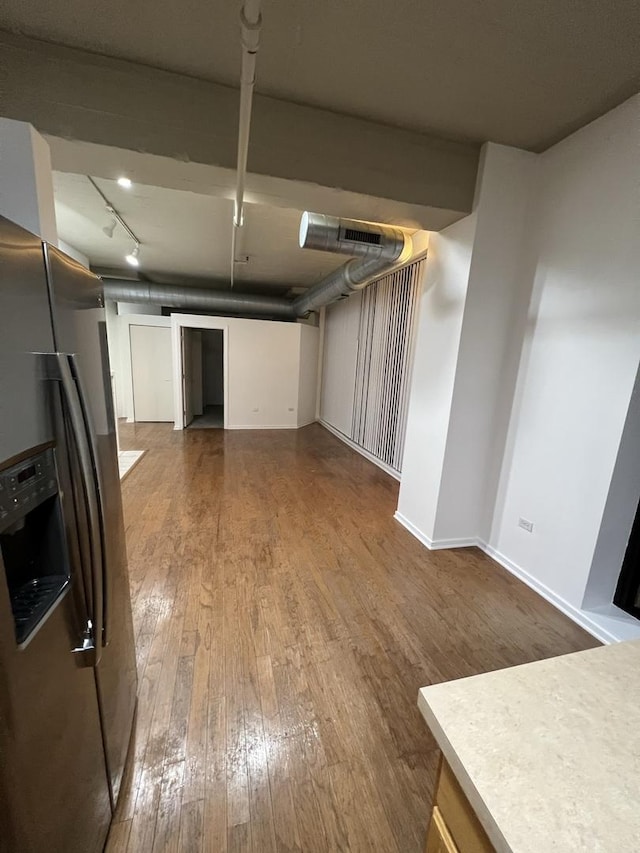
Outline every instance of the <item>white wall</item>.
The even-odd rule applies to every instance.
[[[453,394],[453,390],[477,217],[473,214],[436,234],[432,234],[426,268],[425,282],[420,304],[401,484],[397,517],[425,541],[433,540]]]
[[[640,95],[636,97],[541,155],[538,257],[534,279],[534,293],[524,346],[511,429],[511,452],[504,461],[502,495],[496,509],[490,544],[502,555],[570,605],[581,607],[640,359],[640,292],[638,250],[640,243]],[[535,523],[532,535],[517,526],[520,515]]]
[[[531,234],[530,203],[537,173],[537,158],[534,154],[488,143],[483,149],[475,207],[476,224],[465,305],[434,536],[437,542],[488,537],[504,451],[516,378],[517,355],[524,330],[518,317],[525,316],[532,289],[525,262],[525,238]]]
[[[419,322],[418,347],[413,378],[402,479],[397,517],[433,548],[461,545],[488,537],[510,415],[516,369],[522,329],[518,316],[526,311],[531,290],[523,273],[524,241],[528,233],[531,195],[537,170],[536,155],[488,143],[483,149],[473,215],[431,238],[426,285]]]
[[[297,428],[298,414],[300,325],[293,323],[181,314],[174,314],[171,318],[173,337],[176,428],[180,428],[182,417],[182,393],[180,379],[180,328],[184,326],[192,328],[217,328],[225,331],[225,429],[248,429]]]
[[[319,331],[318,327],[298,323],[300,331],[299,376],[298,401],[298,414],[297,425],[300,427],[316,421],[316,406],[318,375]]]
[[[322,383],[320,406],[320,419],[333,427],[347,437],[352,438],[352,425],[361,298],[359,292],[325,308],[324,327]]]
[[[59,239],[58,242],[58,248],[63,252],[80,263],[89,270],[90,267],[90,262],[88,256],[69,244]]]
[[[638,490],[638,465],[627,464],[640,454],[638,420],[629,410],[640,359],[640,292],[637,255],[640,238],[640,95],[538,156],[490,145],[486,146],[473,215],[432,238],[412,389],[410,416],[397,517],[425,543],[437,547],[477,542],[516,574],[604,640],[640,634],[640,626],[609,606],[635,506],[622,513],[620,502]],[[436,296],[446,283],[456,287],[457,302]],[[517,526],[520,516],[534,523],[532,534]]]
[[[203,345],[207,338],[207,329],[220,329],[226,338],[224,345],[225,429],[294,428],[315,419],[317,368],[318,328],[301,324],[222,317],[177,314],[169,317],[136,314],[116,315],[115,303],[107,302],[106,313],[111,365],[115,379],[117,414],[131,421],[134,415],[129,326],[134,325],[172,327],[172,352],[174,379],[174,412],[179,429],[182,423],[182,409],[180,367],[180,327],[194,328],[202,331]]]
[[[297,426],[299,329],[294,324],[268,321],[229,319],[229,363],[228,372],[229,394],[229,428],[288,428]]]

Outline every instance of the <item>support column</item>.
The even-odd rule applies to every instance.
[[[0,117],[0,214],[56,246],[58,242],[55,214],[51,162],[48,144],[40,134],[28,123]]]
[[[431,237],[424,293],[422,297],[397,519],[431,549],[466,546],[489,540],[505,451],[522,344],[527,328],[533,276],[524,251],[524,240],[535,223],[532,206],[536,184],[538,155],[488,142],[483,149],[473,214]]]

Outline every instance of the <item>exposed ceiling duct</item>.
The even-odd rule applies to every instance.
[[[282,297],[265,296],[171,284],[159,284],[104,277],[105,298],[116,301],[138,303],[147,303],[169,307],[238,315],[260,316],[285,320],[295,320],[364,288],[375,279],[411,258],[412,250],[411,237],[398,228],[382,224],[374,224],[305,212],[301,220],[299,242],[301,247],[350,255],[350,260],[292,301]]]
[[[299,247],[351,255],[352,259],[301,295],[292,303],[296,316],[303,316],[366,287],[374,279],[387,272],[395,266],[409,260],[412,253],[411,237],[398,228],[382,224],[374,224],[305,212],[300,220]]]
[[[245,316],[249,315],[287,320],[295,320],[291,301],[283,297],[265,296],[201,288],[176,284],[161,284],[104,277],[103,281],[105,298],[113,301],[159,305],[167,307]]]

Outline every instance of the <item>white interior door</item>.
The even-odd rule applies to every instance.
[[[166,327],[130,325],[130,332],[132,376],[133,382],[134,414],[135,421],[173,421],[173,387],[171,329]]]
[[[182,326],[181,331],[181,360],[182,366],[181,370],[182,384],[183,408],[183,426],[186,428],[192,421],[194,417],[193,401],[192,358],[191,330]]]

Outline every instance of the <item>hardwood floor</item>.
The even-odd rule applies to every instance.
[[[393,520],[398,484],[316,424],[297,431],[231,432],[212,430],[174,432],[169,425],[124,425],[122,448],[150,450],[123,484],[140,685],[137,725],[132,759],[107,848],[108,853],[278,851],[369,851],[411,853],[423,850],[437,763],[436,747],[416,707],[419,686],[595,646],[596,641],[476,549],[429,552]]]

